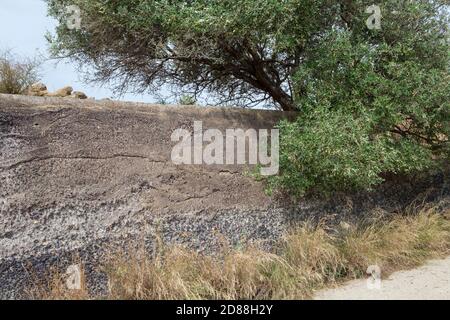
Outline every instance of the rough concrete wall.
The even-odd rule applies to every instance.
[[[384,186],[376,192],[347,196],[337,195],[328,201],[316,200],[305,201],[294,207],[283,201],[271,199],[263,193],[263,185],[247,175],[245,166],[176,166],[169,160],[173,144],[170,140],[171,131],[178,128],[192,129],[193,120],[202,120],[204,127],[224,130],[228,128],[271,128],[285,115],[277,112],[149,105],[130,103],[83,101],[59,98],[44,98],[0,95],[0,298],[20,297],[22,291],[30,282],[25,270],[29,267],[38,274],[56,261],[64,265],[76,252],[84,261],[91,276],[90,283],[95,290],[104,290],[105,281],[94,267],[101,262],[109,246],[125,247],[136,241],[144,241],[150,248],[157,233],[166,241],[186,244],[200,251],[210,252],[219,245],[223,237],[229,239],[233,245],[254,240],[273,244],[292,223],[312,217],[316,218],[327,214],[358,215],[378,207],[390,211],[396,210],[433,186],[435,190],[428,193],[428,201],[448,195],[442,174],[420,183]]]

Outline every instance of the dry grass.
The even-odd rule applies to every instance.
[[[32,59],[19,57],[15,55],[9,50],[0,52],[0,93],[7,94],[25,94],[28,88],[39,79],[39,67],[41,60],[37,58]]]
[[[395,270],[417,266],[423,263],[426,259],[442,257],[450,254],[450,227],[449,212],[437,214],[433,209],[424,209],[417,213],[401,215],[393,218],[379,218],[354,224],[346,224],[330,229],[325,223],[318,224],[306,223],[296,228],[281,241],[276,254],[263,251],[255,247],[250,247],[243,250],[224,249],[220,256],[213,257],[201,255],[191,250],[178,247],[162,247],[154,257],[142,254],[116,256],[108,264],[105,270],[110,279],[110,291],[108,299],[304,299],[311,298],[315,290],[346,280],[364,276],[368,266],[376,264],[381,267],[385,275]],[[51,286],[39,298],[50,299],[66,299],[87,298],[86,292],[73,296]],[[62,284],[53,280],[52,284],[58,287]]]

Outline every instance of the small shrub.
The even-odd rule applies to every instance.
[[[190,95],[182,95],[179,100],[179,104],[184,105],[194,105],[197,103],[196,98]]]
[[[37,59],[23,58],[13,55],[9,50],[0,54],[0,93],[9,94],[24,94],[31,85],[39,80],[39,76],[38,71],[40,62]]]

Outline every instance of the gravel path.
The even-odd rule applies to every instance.
[[[381,289],[368,289],[367,280],[356,280],[336,289],[322,291],[317,294],[315,299],[320,300],[450,300],[450,257],[444,260],[434,260],[417,269],[393,273],[389,278],[381,281]]]

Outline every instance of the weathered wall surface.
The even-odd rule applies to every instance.
[[[204,127],[224,130],[228,128],[272,128],[283,115],[276,112],[148,105],[129,103],[82,101],[67,99],[12,96],[0,95],[0,298],[20,297],[29,280],[26,270],[30,268],[37,273],[56,262],[64,264],[76,253],[85,261],[87,270],[93,275],[92,287],[100,290],[104,283],[94,266],[101,262],[105,251],[111,245],[126,246],[134,241],[143,241],[150,244],[157,233],[166,241],[186,244],[201,251],[210,251],[220,243],[222,236],[237,244],[253,240],[275,241],[292,222],[331,213],[339,216],[361,214],[377,207],[390,211],[396,210],[425,191],[429,201],[448,196],[444,176],[437,175],[420,183],[382,186],[377,192],[335,197],[328,201],[308,200],[294,207],[267,197],[263,191],[263,186],[245,173],[248,168],[235,166],[176,166],[169,160],[173,144],[169,139],[175,128],[192,129],[193,120],[202,120]]]

